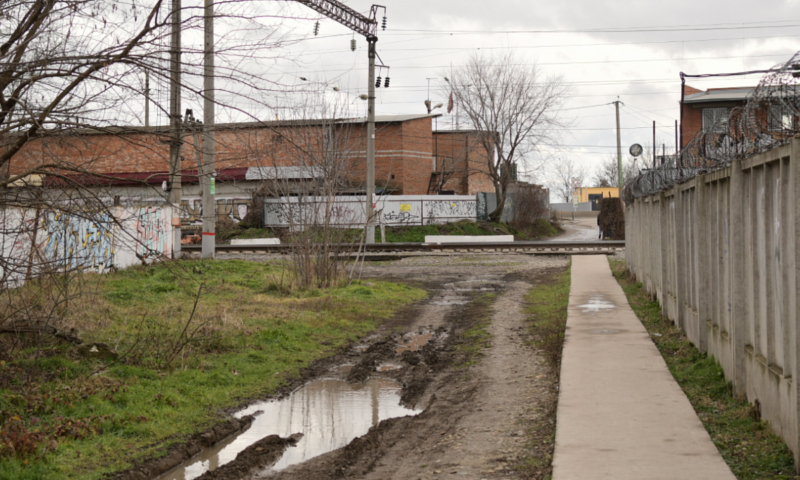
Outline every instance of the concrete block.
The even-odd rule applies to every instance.
[[[425,236],[425,243],[483,243],[506,242],[514,242],[514,238],[513,235],[499,235],[495,236]]]
[[[231,240],[231,245],[247,245],[251,246],[274,245],[278,245],[281,243],[279,238],[261,238],[259,239],[235,239]]]

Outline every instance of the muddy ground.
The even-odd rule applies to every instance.
[[[241,479],[272,478],[281,480],[342,478],[355,479],[431,479],[440,477],[474,479],[549,477],[557,395],[557,372],[530,344],[524,311],[524,295],[535,285],[568,266],[568,257],[519,255],[421,256],[392,262],[366,263],[362,279],[385,279],[413,284],[428,289],[429,299],[404,311],[361,342],[309,367],[300,379],[289,381],[277,398],[310,381],[335,375],[352,383],[375,377],[393,378],[402,384],[401,401],[405,406],[422,411],[418,415],[385,420],[346,446],[277,472],[268,468],[292,442],[269,437],[239,454],[234,461],[200,477],[204,479]],[[464,333],[483,323],[491,336],[487,349],[476,355]],[[164,468],[159,472],[144,465],[116,478],[152,478]],[[176,447],[173,457],[186,457],[197,452],[196,445],[186,450]],[[200,436],[199,443],[208,444],[211,439]],[[393,366],[391,370],[380,368],[388,364]]]

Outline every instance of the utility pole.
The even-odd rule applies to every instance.
[[[203,172],[199,172],[202,194],[202,248],[201,259],[215,258],[215,227],[216,221],[215,182],[215,147],[216,143],[214,127],[215,123],[214,61],[213,6],[213,0],[205,0],[204,35],[204,96],[203,145]]]
[[[377,37],[372,38],[368,38],[369,75],[368,88],[367,151],[367,164],[366,213],[367,217],[366,232],[366,243],[371,244],[375,243],[375,220],[374,216],[375,204],[375,67],[376,47]]]
[[[653,168],[656,168],[656,121],[653,121],[653,161],[652,159],[653,164]]]
[[[377,13],[380,8],[384,10],[383,27],[384,31],[386,27],[385,6],[372,5],[369,18],[336,0],[295,0],[364,36],[368,42],[369,70],[368,96],[367,139],[367,160],[366,213],[367,217],[366,232],[366,243],[375,243],[375,220],[374,215],[375,181],[375,65],[378,22],[377,21]]]
[[[620,201],[622,201],[623,195],[623,170],[622,165],[621,142],[620,120],[619,111],[619,107],[621,102],[618,98],[618,100],[614,102],[616,106],[616,117],[617,139],[618,170],[618,179],[619,195]]]
[[[182,194],[181,181],[181,147],[182,141],[181,92],[181,0],[172,0],[172,12],[170,58],[170,119],[172,134],[170,145],[169,167],[170,167],[168,188],[169,192],[169,200],[173,210],[173,258],[177,259],[181,258],[181,225],[180,214]]]
[[[149,70],[145,70],[145,126],[147,129],[150,125],[149,118],[150,120],[150,89],[149,74]]]

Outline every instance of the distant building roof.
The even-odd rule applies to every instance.
[[[746,101],[749,95],[754,91],[756,87],[740,87],[742,88],[719,89],[710,89],[706,91],[689,95],[684,98],[684,103],[688,104],[718,102],[735,101]]]
[[[426,118],[433,118],[441,116],[443,115],[440,113],[433,113],[429,114],[417,114],[395,115],[377,115],[375,119],[376,123],[402,122]],[[367,122],[367,117],[357,117],[359,118],[344,119],[339,123],[354,123],[358,124]]]

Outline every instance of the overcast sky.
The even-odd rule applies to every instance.
[[[668,153],[675,148],[674,122],[679,116],[680,71],[690,74],[734,72],[768,68],[787,60],[800,49],[800,0],[724,1],[612,1],[584,0],[535,2],[516,0],[383,0],[388,10],[388,30],[379,33],[378,54],[391,68],[391,88],[378,90],[377,114],[425,113],[429,79],[433,104],[447,101],[440,92],[443,81],[440,74],[445,67],[462,63],[471,52],[512,49],[529,63],[536,63],[545,73],[559,75],[572,87],[572,95],[564,107],[564,113],[575,118],[575,124],[558,151],[548,147],[544,153],[559,158],[570,156],[590,170],[604,157],[615,152],[614,106],[608,104],[618,97],[624,104],[621,115],[623,149],[652,142],[652,120],[657,121],[659,146],[664,142]],[[280,8],[281,15],[297,17],[283,22],[283,29],[301,40],[285,51],[293,59],[268,66],[269,75],[297,86],[307,84],[299,78],[338,89],[361,114],[365,106],[356,97],[367,90],[366,41],[356,35],[358,51],[350,52],[351,32],[331,20],[322,18],[319,37],[313,37],[314,22],[320,16],[302,5],[289,2],[269,2],[264,8]],[[757,85],[760,75],[747,77],[690,80],[686,83],[699,88]],[[367,13],[371,4],[362,0],[344,0],[349,7]],[[451,118],[445,114],[439,121],[439,129],[451,128]],[[546,175],[536,180],[547,183]]]

